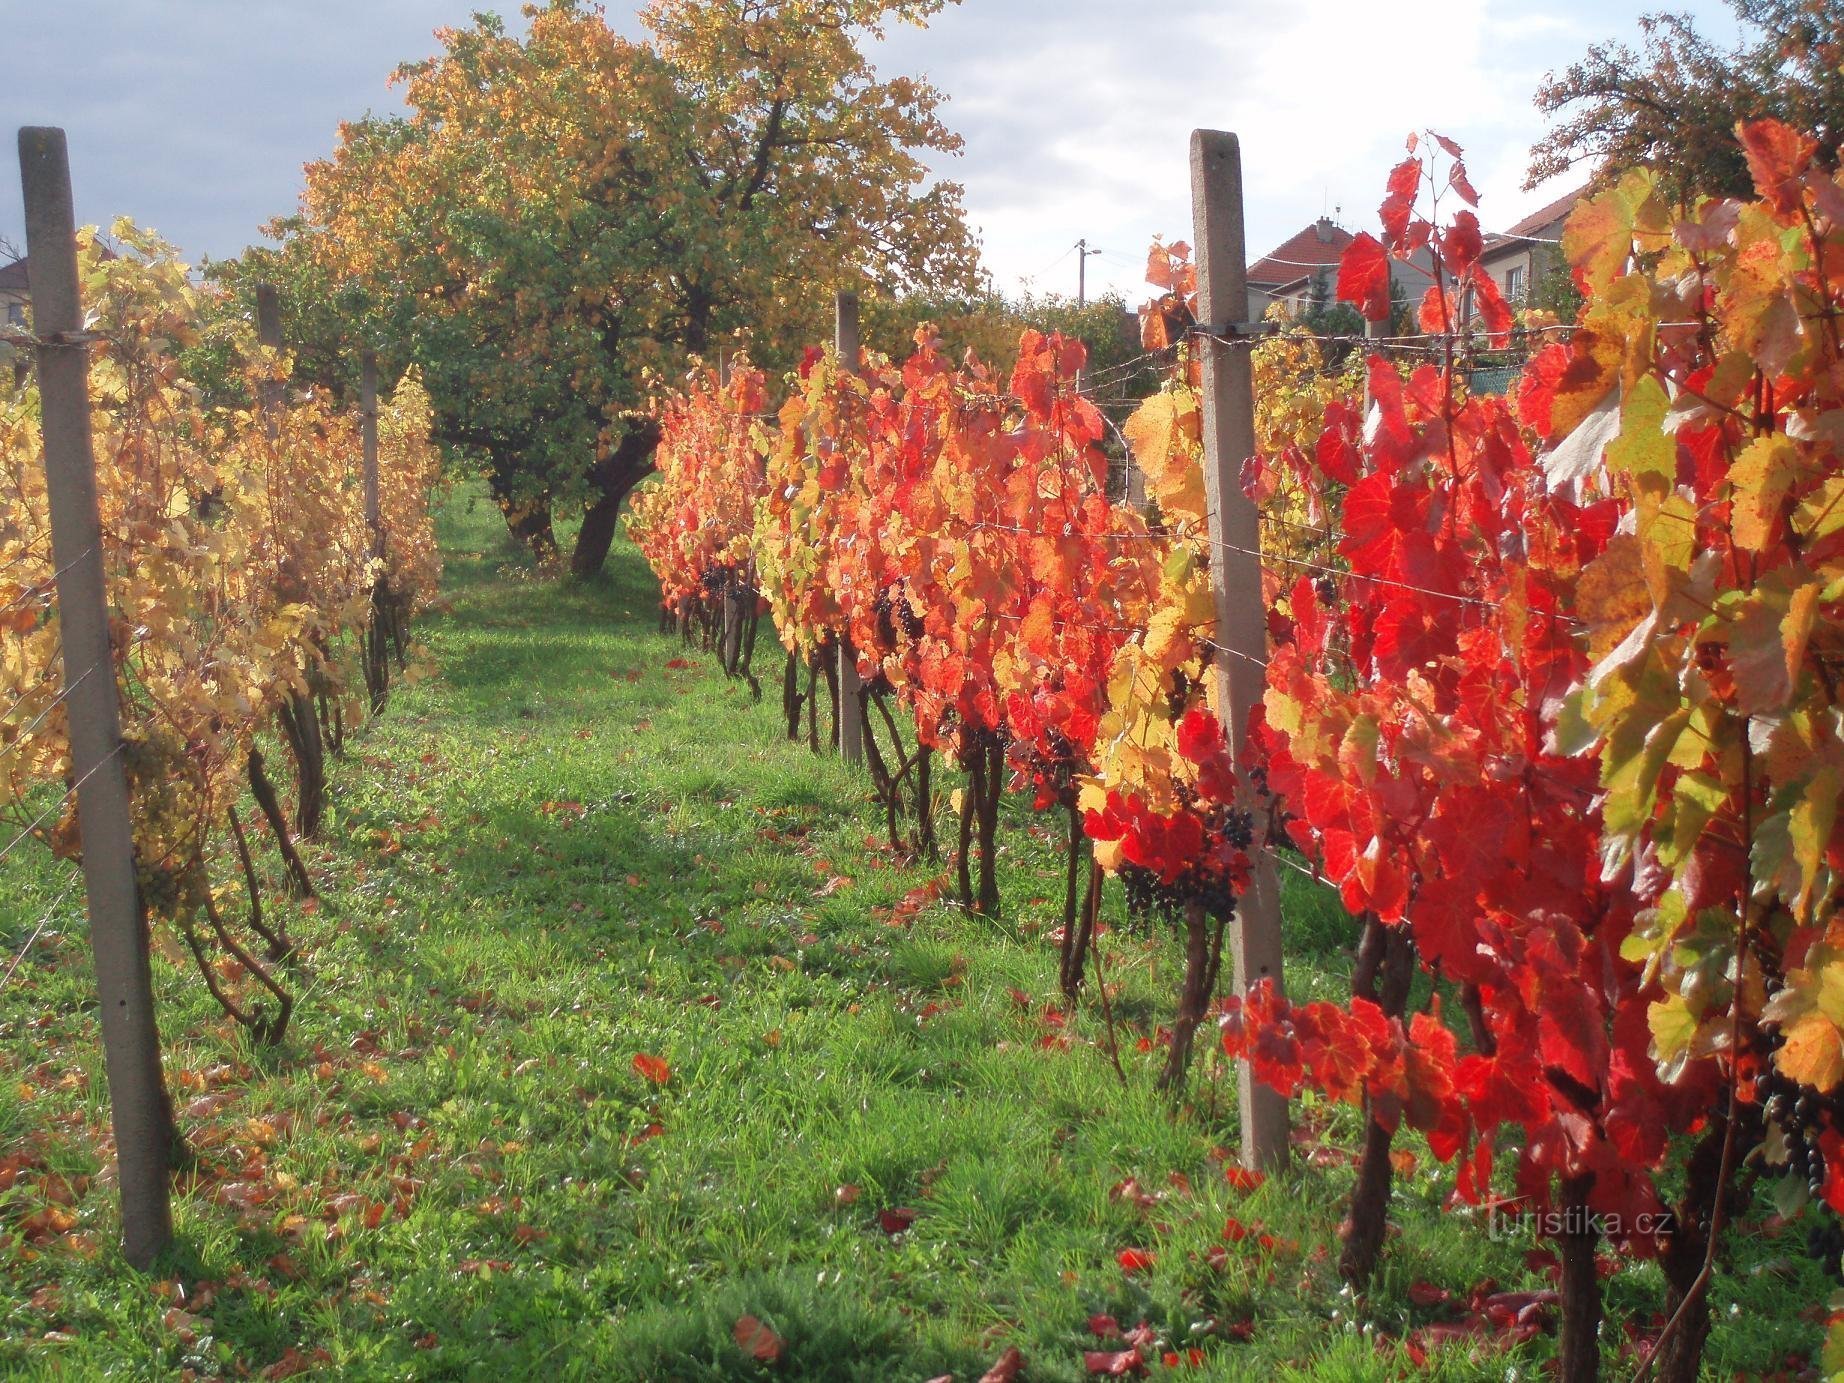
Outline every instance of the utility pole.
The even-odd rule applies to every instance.
[[[72,192],[63,130],[27,127],[18,136],[41,400],[43,439],[70,754],[117,1166],[124,1258],[136,1268],[146,1270],[172,1240],[168,1177],[173,1117],[163,1080],[151,980],[148,934],[138,893],[130,802],[123,761],[115,657],[110,634],[94,458]]]
[[[1233,756],[1240,758],[1251,709],[1261,703],[1265,692],[1266,624],[1262,599],[1258,512],[1239,484],[1241,465],[1255,450],[1252,367],[1247,330],[1246,248],[1239,143],[1235,134],[1196,129],[1190,143],[1199,317],[1207,328],[1201,338],[1203,463],[1209,514],[1210,562],[1216,617],[1216,689]],[[1281,986],[1282,959],[1277,879],[1266,847],[1252,850],[1250,883],[1238,901],[1231,939],[1235,990],[1241,996],[1263,979]],[[1271,1170],[1285,1163],[1288,1150],[1288,1112],[1285,1098],[1255,1079],[1247,1061],[1239,1062],[1242,1161],[1246,1167]]]
[[[1085,238],[1078,240],[1076,247],[1078,254],[1078,307],[1084,307],[1086,303],[1086,261],[1091,256],[1100,254],[1101,250],[1088,248],[1088,243]]]

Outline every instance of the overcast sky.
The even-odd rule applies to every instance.
[[[1637,17],[1660,0],[1312,0],[1288,5],[1262,0],[965,0],[924,31],[896,30],[877,53],[884,70],[926,74],[948,95],[947,121],[966,137],[966,152],[944,170],[963,184],[989,267],[1003,288],[1074,292],[1078,236],[1102,250],[1088,265],[1091,293],[1113,286],[1137,301],[1146,245],[1155,234],[1189,239],[1186,139],[1197,125],[1241,134],[1252,257],[1326,213],[1354,229],[1373,227],[1384,176],[1409,129],[1434,128],[1464,144],[1487,228],[1501,227],[1567,188],[1520,192],[1527,149],[1543,128],[1530,100],[1539,79],[1605,37],[1635,38]],[[0,127],[58,123],[70,136],[79,218],[103,224],[122,212],[158,229],[191,256],[231,256],[257,237],[264,220],[294,208],[302,162],[329,153],[339,120],[399,107],[385,79],[397,62],[430,54],[437,26],[462,24],[485,0],[0,0]],[[17,183],[10,155],[0,165],[0,237],[22,239]],[[1672,0],[1725,38],[1735,29],[1720,0]],[[614,26],[632,34],[634,5],[621,0],[607,9]]]

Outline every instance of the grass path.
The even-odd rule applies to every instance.
[[[157,961],[168,1069],[201,1165],[178,1205],[181,1246],[155,1280],[136,1277],[117,1260],[82,912],[65,904],[0,998],[0,1375],[144,1377],[321,1371],[350,1377],[974,1379],[1013,1345],[1039,1380],[1085,1377],[1084,1351],[1124,1349],[1090,1329],[1095,1314],[1146,1325],[1191,1378],[1370,1379],[1408,1370],[1408,1357],[1347,1324],[1328,1254],[1348,1173],[1322,1150],[1286,1178],[1240,1192],[1222,1172],[1234,1136],[1233,1085],[1207,1064],[1194,1105],[1177,1115],[1151,1092],[1158,1026],[1175,994],[1177,956],[1168,938],[1107,937],[1129,1083],[1117,1083],[1089,1011],[1066,1019],[1052,1007],[1058,854],[1021,814],[1005,828],[1004,921],[970,920],[916,892],[946,875],[889,858],[862,781],[782,739],[772,705],[755,706],[701,654],[670,670],[675,649],[653,631],[651,579],[623,543],[605,581],[563,590],[508,573],[497,518],[461,499],[445,519],[453,612],[425,627],[438,675],[404,691],[337,768],[330,826],[310,854],[327,902],[293,921],[307,945],[298,1017],[282,1049],[252,1051],[220,1018],[192,974]],[[1374,1315],[1391,1335],[1455,1319],[1489,1278],[1502,1290],[1545,1288],[1523,1241],[1442,1209],[1449,1183],[1422,1156],[1407,1179]],[[1824,1289],[1797,1249],[1763,1240],[1758,1261],[1720,1283],[1719,1371],[1763,1368],[1817,1338],[1798,1312]],[[1288,888],[1290,983],[1306,995],[1349,993],[1342,924],[1308,885]],[[0,878],[0,941],[15,953],[67,877],[31,858]],[[1551,1346],[1436,1349],[1427,1377],[1534,1377]],[[1660,1279],[1638,1266],[1609,1283],[1615,1308],[1650,1307]],[[1352,1146],[1348,1113],[1328,1122],[1328,1144]],[[635,1070],[637,1054],[667,1063],[663,1085]]]

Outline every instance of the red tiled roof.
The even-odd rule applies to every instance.
[[[1560,224],[1587,192],[1588,184],[1583,184],[1523,217],[1495,239],[1522,237],[1549,237],[1557,234]]]
[[[1258,286],[1273,288],[1296,282],[1318,267],[1336,267],[1345,247],[1353,238],[1351,234],[1327,220],[1323,219],[1306,227],[1248,267],[1247,282]]]

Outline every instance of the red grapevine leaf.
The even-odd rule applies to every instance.
[[[644,1079],[656,1085],[666,1085],[671,1077],[671,1068],[667,1061],[655,1055],[644,1053],[637,1053],[632,1060],[632,1069]]]
[[[1477,261],[1483,248],[1483,239],[1477,216],[1473,212],[1462,210],[1456,216],[1443,235],[1441,242],[1441,257],[1449,272],[1457,278],[1467,274]]]
[[[1477,207],[1480,199],[1476,190],[1470,182],[1464,163],[1457,161],[1451,167],[1449,175],[1449,184],[1457,194],[1471,206]],[[1450,149],[1449,152],[1457,157],[1458,149]]]
[[[978,1383],[1014,1383],[1023,1373],[1026,1363],[1025,1357],[1017,1346],[1008,1346],[990,1368],[981,1377]]]
[[[1337,297],[1341,301],[1353,304],[1368,321],[1383,321],[1389,316],[1391,295],[1389,258],[1383,245],[1367,232],[1361,232],[1348,244],[1341,257],[1337,283]]]
[[[1084,1356],[1085,1371],[1093,1375],[1111,1377],[1122,1377],[1135,1376],[1145,1372],[1145,1360],[1140,1350],[1136,1347],[1121,1351],[1085,1351]]]
[[[1816,141],[1773,118],[1738,123],[1736,132],[1743,146],[1751,175],[1761,196],[1769,201],[1775,211],[1784,214],[1795,210],[1801,203],[1804,176],[1810,168],[1817,149]]]
[[[750,1357],[763,1364],[775,1364],[780,1358],[784,1343],[776,1333],[752,1315],[744,1315],[736,1321],[733,1331],[733,1336],[738,1346]]]
[[[1495,280],[1477,262],[1471,266],[1469,277],[1474,290],[1475,304],[1493,345],[1502,346],[1508,342],[1508,336],[1514,325],[1514,317]]]
[[[1389,175],[1386,197],[1379,210],[1385,233],[1385,242],[1395,247],[1400,247],[1408,227],[1420,183],[1422,168],[1420,161],[1413,154],[1411,145],[1411,155],[1396,166]]]

